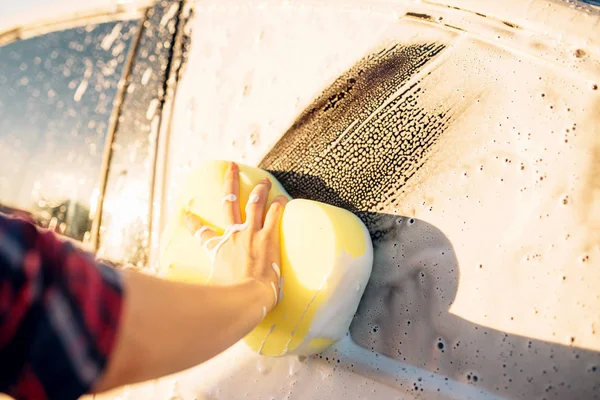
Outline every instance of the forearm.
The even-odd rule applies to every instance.
[[[199,286],[165,281],[133,272],[125,274],[125,304],[116,344],[109,361],[107,370],[95,388],[96,393],[123,385],[153,379],[189,368],[209,359],[229,347],[250,332],[262,320],[262,304],[269,301],[268,293],[261,283],[251,281],[233,286]]]

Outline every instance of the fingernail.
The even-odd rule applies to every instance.
[[[229,170],[232,172],[234,172],[237,168],[237,164],[235,162],[231,162],[229,166]]]
[[[283,195],[279,195],[274,198],[274,202],[277,202],[283,205],[287,204],[289,200],[288,199],[286,196]]]

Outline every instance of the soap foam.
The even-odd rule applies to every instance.
[[[234,202],[237,200],[237,196],[235,194],[231,193],[223,197],[221,202],[224,204],[227,202]]]
[[[273,262],[271,265],[278,278],[281,278],[281,272],[279,266],[278,267],[277,263]]]
[[[257,194],[254,193],[250,195],[248,200],[248,204],[253,204],[258,203],[259,199],[260,201],[260,196]]]
[[[216,266],[215,264],[218,253],[222,246],[231,238],[233,234],[243,231],[249,225],[246,223],[242,224],[234,224],[228,227],[222,236],[217,236],[210,239],[205,242],[203,246],[208,252],[212,265],[211,272],[209,276],[206,281],[206,284],[210,282],[214,275]],[[219,242],[211,249],[208,248],[209,244],[215,242]]]
[[[207,226],[203,226],[194,233],[193,236],[195,240],[202,244],[202,234],[208,231],[215,232],[215,230],[211,227]]]

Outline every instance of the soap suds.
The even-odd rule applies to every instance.
[[[242,231],[247,228],[248,225],[247,222],[242,224],[234,224],[228,227],[226,231],[224,232],[223,236],[219,237],[220,240],[210,252],[211,259],[214,261],[220,249],[227,241],[234,234]]]
[[[273,291],[273,292],[275,299],[275,304],[277,304],[279,302],[278,291],[273,282],[270,282],[270,285]]]
[[[199,229],[193,234],[194,239],[199,243],[202,244],[202,234],[208,231],[215,232],[215,231],[212,227],[206,226],[204,226]]]
[[[222,204],[224,204],[227,202],[234,202],[237,200],[237,196],[235,194],[231,193],[226,195],[221,199]]]
[[[334,82],[298,119],[260,163],[260,167],[270,170],[295,198],[309,198],[352,210],[366,210],[374,208],[389,191],[402,186],[419,168],[445,128],[451,121],[453,104],[448,104],[432,113],[420,106],[419,99],[423,94],[418,81],[412,78],[443,52],[446,46],[439,43],[425,43],[421,45],[404,46],[394,45],[364,59]]]
[[[271,265],[278,278],[281,278],[281,273],[280,268],[277,263],[273,262]]]
[[[326,285],[331,274],[334,268],[333,266],[330,271],[325,277],[322,283],[313,296],[307,304],[299,318],[298,321],[290,333],[290,337],[286,344],[284,351],[281,355],[289,354],[289,347],[299,326],[300,326],[307,312],[315,300],[322,290]]]
[[[597,309],[598,299],[583,283],[575,293],[567,286],[576,284],[567,278],[559,289],[545,277],[564,276],[581,253],[598,249],[584,232],[593,226],[594,219],[578,219],[575,211],[593,203],[581,194],[594,190],[580,184],[593,168],[582,166],[594,158],[592,109],[588,79],[576,77],[572,80],[555,76],[556,72],[530,60],[527,66],[519,55],[502,49],[494,50],[478,39],[465,39],[424,62],[425,78],[415,69],[398,81],[398,89],[385,92],[374,84],[361,90],[358,84],[370,71],[367,58],[341,77],[295,122],[260,166],[271,170],[293,196],[318,200],[357,212],[369,228],[373,240],[378,242],[374,272],[351,328],[351,337],[364,347],[402,362],[426,366],[456,379],[474,382],[480,387],[518,397],[531,397],[548,382],[555,382],[552,398],[583,398],[594,393],[593,377],[585,373],[587,365],[600,362],[598,337],[581,334],[592,349],[579,350],[576,366],[572,364],[572,350],[562,346],[552,332],[576,330],[571,322],[597,318],[591,310]],[[386,56],[396,60],[395,65],[411,65],[408,50],[392,46],[380,53],[372,70],[384,76]],[[568,223],[580,236],[581,247],[554,244]],[[524,373],[505,379],[501,365],[491,361],[509,357],[516,370],[527,370],[528,382]],[[522,78],[519,85],[496,86],[504,69]],[[558,289],[567,298],[577,298],[561,305],[547,292]],[[536,263],[536,269],[523,265],[529,258],[515,256],[526,249]],[[570,130],[567,144],[553,132],[562,126]],[[526,316],[524,304],[534,305],[546,311]],[[559,380],[583,382],[577,388],[557,387]],[[570,195],[567,206],[555,200],[553,192]],[[548,372],[533,367],[554,362],[558,371]],[[588,269],[580,271],[592,282],[598,274]],[[426,229],[415,216],[437,225]],[[488,59],[469,60],[473,54],[488,54]],[[502,296],[504,287],[511,287],[512,296]],[[467,266],[477,265],[478,276]],[[456,350],[447,344],[461,341]],[[531,110],[525,120],[522,110]],[[568,187],[582,188],[579,193]],[[543,70],[544,80],[537,79]]]
[[[216,236],[206,240],[203,245],[204,249],[211,253],[211,248],[209,247],[212,243],[219,242],[221,241],[222,237],[220,236]]]
[[[228,227],[222,236],[216,236],[206,241],[203,246],[208,252],[211,262],[212,267],[211,272],[209,276],[206,281],[206,283],[209,283],[213,277],[215,272],[215,264],[218,253],[221,248],[231,237],[234,233],[240,232],[247,228],[248,224],[244,223],[245,224],[234,224]],[[217,244],[211,249],[209,245],[217,241]]]
[[[254,193],[249,196],[248,204],[253,204],[258,203],[259,199],[260,201],[260,196],[257,194]]]
[[[261,355],[262,355],[262,351],[266,342],[268,338],[276,328],[276,324],[272,325],[262,342],[260,347],[258,350],[258,354]]]

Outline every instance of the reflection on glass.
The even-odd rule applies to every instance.
[[[17,209],[30,211],[38,223],[78,240],[84,240],[90,229],[90,200],[96,196],[107,130],[118,85],[137,22],[132,20],[79,27],[9,44],[0,48],[0,208],[9,211]]]

